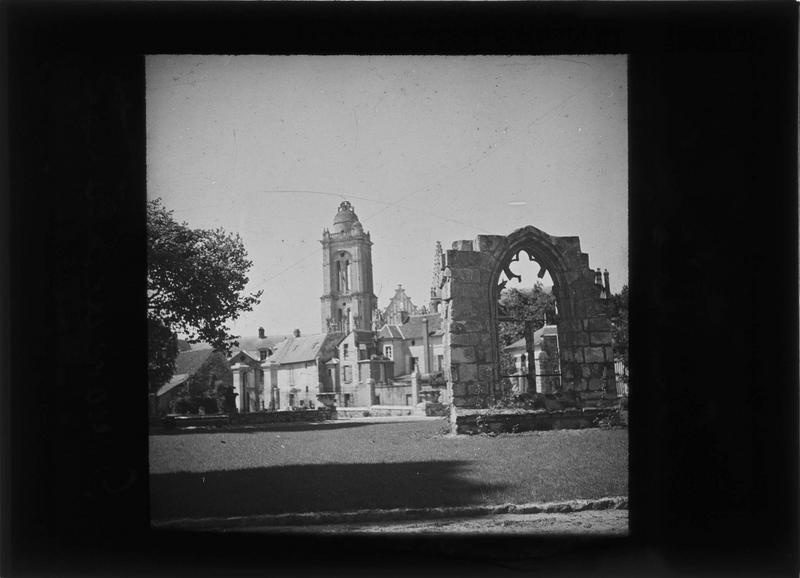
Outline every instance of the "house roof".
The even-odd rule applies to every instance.
[[[274,351],[277,346],[290,336],[285,335],[271,335],[264,338],[260,338],[257,336],[241,337],[237,339],[238,343],[236,350],[249,351],[254,351],[256,352],[262,349],[270,349]]]
[[[168,383],[160,387],[157,392],[157,396],[161,396],[178,386],[184,383],[189,379],[190,375],[188,374],[175,374]]]
[[[175,361],[175,375],[187,374],[191,375],[197,371],[205,362],[215,350],[209,349],[203,349],[201,350],[195,350],[180,352]]]
[[[313,334],[296,337],[292,335],[280,344],[273,356],[273,361],[280,364],[297,363],[311,361],[315,360],[320,354],[324,354],[324,350],[329,347],[338,343],[342,337],[340,333],[331,333],[327,334]]]
[[[424,333],[424,319],[428,320],[428,336],[444,335],[441,329],[441,316],[438,312],[433,314],[417,315],[410,316],[407,322],[401,325],[384,325],[379,332],[378,337],[385,339],[401,339],[405,340],[422,338]]]
[[[385,324],[380,330],[378,334],[378,338],[389,339],[403,339],[403,336],[399,329],[399,326],[395,325],[391,325]]]
[[[413,339],[422,338],[425,332],[424,325],[424,320],[428,319],[428,336],[441,329],[441,316],[437,313],[433,314],[411,316],[407,323],[399,326],[400,331],[405,339]]]
[[[544,336],[553,336],[557,335],[557,325],[546,325],[535,331],[533,335],[534,341],[534,347],[541,344],[542,338]],[[519,350],[526,350],[526,340],[524,337],[503,348],[504,351]]]

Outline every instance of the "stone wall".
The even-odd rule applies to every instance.
[[[500,433],[515,433],[529,431],[540,431],[560,429],[579,429],[596,427],[604,420],[610,420],[619,410],[615,408],[593,408],[571,408],[560,410],[497,411],[493,410],[455,410],[451,416],[453,433],[463,434]]]
[[[540,277],[547,271],[552,278],[559,311],[558,333],[561,373],[560,388],[569,391],[613,392],[615,387],[610,324],[607,317],[602,285],[596,284],[596,275],[589,267],[588,255],[581,252],[578,237],[553,237],[531,226],[516,230],[509,237],[481,235],[475,239],[454,242],[451,250],[445,251],[442,267],[443,336],[445,372],[449,397],[456,408],[480,408],[489,406],[498,388],[499,364],[499,347],[497,333],[497,302],[503,286],[498,282],[502,272],[509,276],[509,263],[523,250],[534,257],[542,269]]]

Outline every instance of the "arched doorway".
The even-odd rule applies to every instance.
[[[502,290],[501,275],[512,273],[508,267],[523,251],[534,258],[544,271],[550,275],[558,308],[557,326],[560,373],[560,387],[564,390],[600,395],[615,390],[611,327],[607,317],[603,277],[590,269],[588,255],[581,252],[579,237],[553,237],[530,225],[515,231],[507,237],[480,235],[474,240],[458,241],[444,254],[442,284],[445,376],[448,384],[448,396],[454,407],[485,407],[499,394],[500,358],[497,330],[498,316],[497,304]]]

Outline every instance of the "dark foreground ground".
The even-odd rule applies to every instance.
[[[443,436],[445,420],[431,419],[423,421],[348,421],[288,426],[267,431],[201,432],[150,436],[151,514],[153,520],[369,509],[415,508],[537,502],[627,495],[627,430],[586,429],[539,432],[491,437]]]

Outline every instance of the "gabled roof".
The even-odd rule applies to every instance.
[[[423,337],[425,331],[424,326],[424,320],[428,319],[428,336],[441,329],[441,316],[437,313],[432,314],[411,316],[406,324],[398,326],[401,333],[404,339],[418,339]]]
[[[262,349],[270,349],[274,351],[277,346],[290,336],[284,335],[271,335],[264,338],[260,338],[256,336],[243,337],[237,338],[238,345],[234,350],[253,351],[258,351]]]
[[[534,341],[534,347],[541,344],[543,336],[557,336],[557,325],[546,325],[535,331],[533,335]],[[524,337],[503,348],[505,351],[516,350],[526,350],[526,340]]]
[[[191,375],[197,371],[206,361],[215,350],[209,349],[187,351],[179,353],[175,361],[175,375],[186,374]]]
[[[190,375],[188,374],[177,374],[179,375],[174,375],[168,383],[160,387],[157,392],[157,396],[161,396],[178,386],[184,383],[189,379]]]
[[[240,356],[245,356],[256,362],[261,362],[260,356],[258,351],[252,351],[241,350],[237,351],[234,351],[232,355],[227,359],[230,361]]]
[[[435,336],[444,335],[441,326],[441,315],[437,313],[421,315],[414,315],[410,316],[407,322],[401,325],[387,324],[382,327],[378,334],[378,338],[387,339],[401,339],[405,340],[422,338],[424,333],[424,319],[428,319],[428,336]]]
[[[338,333],[330,333],[328,334],[313,334],[296,337],[292,335],[280,344],[273,356],[273,361],[280,364],[297,363],[311,361],[315,360],[320,354],[324,354],[327,349],[341,341],[342,335]]]
[[[395,325],[391,325],[385,324],[378,333],[378,338],[389,339],[403,339],[403,336],[399,329],[399,326]]]

